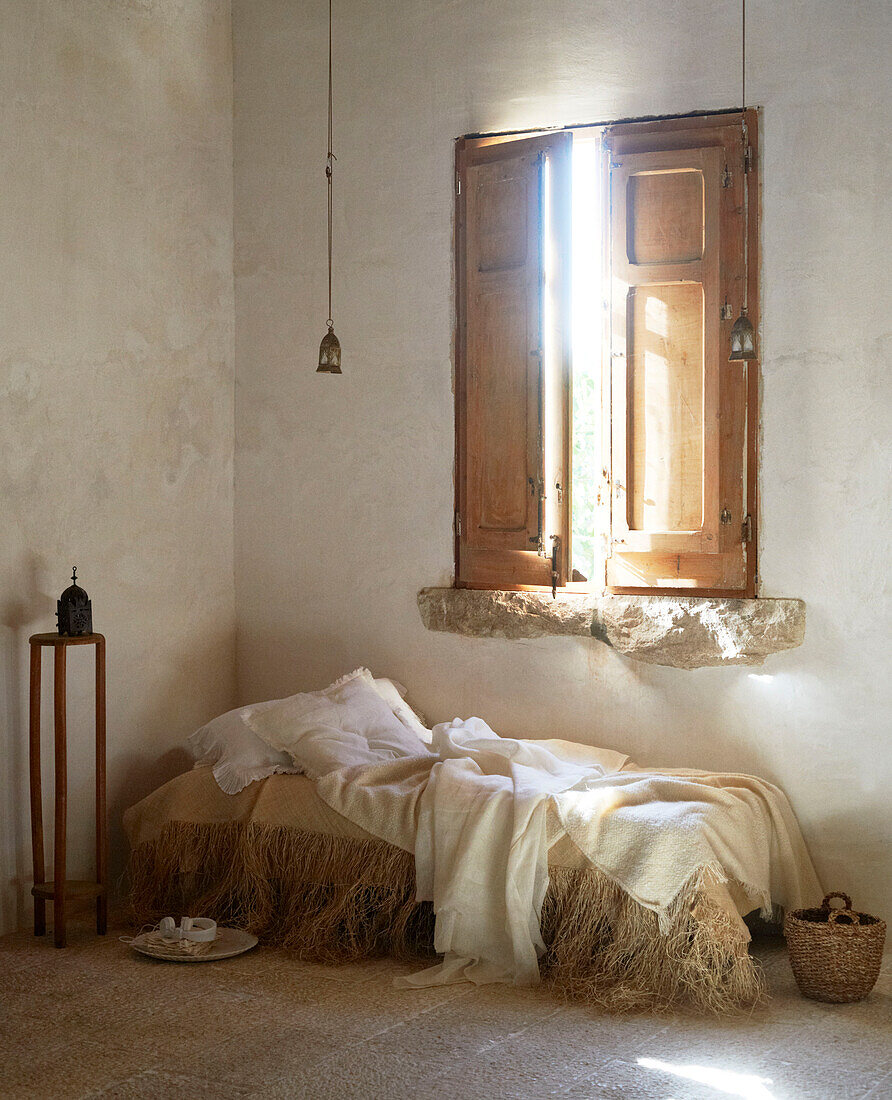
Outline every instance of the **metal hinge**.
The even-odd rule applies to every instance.
[[[459,173],[456,173],[456,195],[460,197],[461,191],[461,178]]]
[[[729,320],[733,319],[733,309],[730,302],[726,299],[721,308],[720,315],[721,320]]]
[[[752,147],[753,146],[747,145],[744,154],[744,172],[749,173],[752,171],[754,163],[754,155]]]
[[[747,514],[742,524],[742,540],[745,544],[753,541],[753,526],[751,514]]]
[[[544,482],[541,477],[528,477],[528,483],[532,495],[537,498],[537,535],[529,538],[529,543],[536,547],[536,552],[541,556],[546,556],[543,528],[546,495]]]
[[[455,512],[454,522],[455,532],[458,537],[461,537],[462,533],[462,522],[460,512]]]
[[[553,534],[550,538],[552,542],[551,568],[552,584],[552,595],[554,600],[556,597],[556,593],[559,577],[559,566],[561,542],[560,536]]]

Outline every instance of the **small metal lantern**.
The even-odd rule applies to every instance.
[[[57,604],[58,633],[63,636],[80,636],[92,633],[92,611],[91,602],[86,592],[76,584],[76,567],[73,567],[72,584],[63,593]]]
[[[342,374],[341,365],[341,348],[340,343],[333,329],[333,321],[327,321],[328,331],[321,341],[319,353],[319,360],[316,372],[323,373]]]
[[[754,328],[747,315],[747,310],[744,306],[740,315],[732,327],[730,338],[731,349],[728,361],[743,361],[756,359]]]
[[[327,196],[327,249],[328,271],[328,308],[327,331],[320,344],[318,365],[315,373],[342,374],[341,365],[341,345],[333,330],[332,307],[333,174],[334,164],[337,159],[333,152],[333,65],[332,0],[329,0],[328,53],[328,134],[326,164],[325,169]]]
[[[756,360],[755,335],[753,326],[747,315],[747,296],[749,285],[748,251],[749,237],[749,211],[748,160],[749,148],[746,115],[746,0],[741,0],[741,147],[743,155],[743,299],[740,315],[732,327],[730,338],[730,347],[729,362]]]

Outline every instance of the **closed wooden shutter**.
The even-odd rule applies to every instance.
[[[655,589],[753,594],[754,552],[749,550],[754,511],[754,485],[748,499],[746,469],[748,385],[757,379],[756,366],[728,362],[730,327],[741,308],[743,281],[743,156],[740,122],[714,124],[690,120],[615,127],[605,139],[605,168],[609,182],[610,412],[611,533],[606,581],[614,591],[634,592]],[[750,316],[756,312],[754,286],[750,293]]]
[[[552,585],[552,535],[560,537],[556,559],[559,585],[566,582],[569,535],[567,497],[570,371],[569,343],[570,193],[570,133],[562,133],[491,143],[466,138],[457,145],[457,191],[456,250],[458,331],[456,345],[456,534],[457,584],[494,589]]]

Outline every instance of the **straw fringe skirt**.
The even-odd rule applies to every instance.
[[[301,959],[335,963],[382,955],[415,959],[432,958],[433,920],[432,905],[415,901],[414,857],[383,841],[358,840],[253,823],[202,824],[170,822],[156,838],[133,851],[130,866],[130,909],[136,924],[190,912],[253,931],[265,943],[292,949]],[[613,1013],[686,1009],[716,1014],[743,1011],[765,998],[764,978],[726,914],[709,903],[693,880],[672,905],[668,931],[661,932],[656,915],[641,906],[601,872],[552,868],[540,924],[547,951],[541,966],[543,977],[558,993]]]

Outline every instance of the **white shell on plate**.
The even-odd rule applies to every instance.
[[[176,956],[147,942],[148,932],[138,936],[132,940],[130,945],[134,950],[153,958],[174,962],[198,962],[213,961],[233,957],[253,948],[258,942],[258,937],[244,930],[217,926],[218,937],[209,950],[200,954]]]

